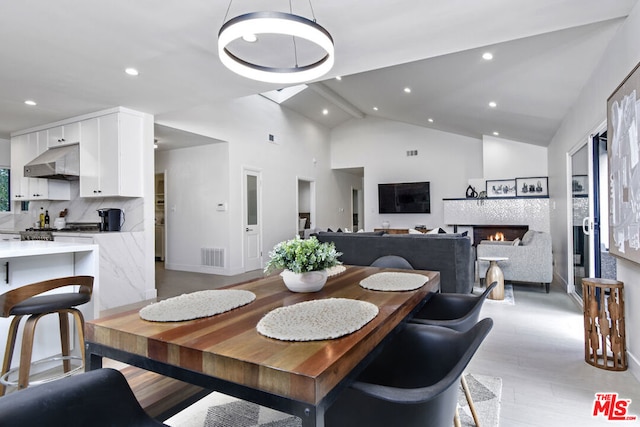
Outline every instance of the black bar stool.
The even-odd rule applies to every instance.
[[[37,282],[17,288],[0,295],[0,316],[5,317],[14,316],[10,324],[2,369],[0,376],[0,396],[4,395],[7,386],[16,386],[20,389],[26,388],[30,382],[31,361],[35,328],[39,319],[48,314],[57,313],[59,317],[62,356],[49,358],[35,363],[41,363],[46,361],[61,360],[64,373],[38,381],[37,383],[48,382],[75,373],[84,367],[84,319],[82,313],[74,307],[91,301],[94,277],[89,276],[73,276]],[[73,316],[77,328],[82,361],[80,366],[72,370],[70,360],[79,358],[70,355],[70,343],[68,319],[69,313]],[[11,369],[11,363],[18,331],[23,316],[29,316],[25,324],[21,345],[20,362],[18,367]],[[78,285],[78,289],[71,292],[41,295],[46,292],[56,289]],[[18,370],[18,381],[12,381],[8,378]]]

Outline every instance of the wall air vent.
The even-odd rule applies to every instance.
[[[224,268],[225,264],[225,248],[201,248],[201,264],[205,266],[217,267]]]

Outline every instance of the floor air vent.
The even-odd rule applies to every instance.
[[[201,261],[202,265],[206,266],[219,267],[224,267],[225,257],[225,250],[222,248],[201,248]]]

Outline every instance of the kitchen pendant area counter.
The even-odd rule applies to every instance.
[[[93,295],[99,295],[101,290],[99,279],[99,246],[94,244],[78,243],[66,243],[50,241],[0,241],[0,264],[2,271],[0,278],[0,293],[35,282],[60,277],[76,275],[89,275],[94,276],[94,284]],[[98,306],[91,301],[82,309],[84,316],[88,319],[98,317]]]
[[[13,241],[0,241],[0,294],[33,283],[54,278],[78,275],[88,275],[94,277],[93,291],[91,300],[87,303],[77,307],[83,314],[86,321],[99,317],[99,305],[95,302],[100,300],[103,291],[109,291],[102,286],[99,277],[99,246],[95,244],[75,243],[64,243],[52,241]],[[48,315],[39,320],[35,335],[32,360],[41,360],[56,355],[60,353],[60,337],[57,315]],[[0,342],[6,342],[12,317],[0,318]],[[20,353],[15,351],[12,366],[17,366]],[[16,346],[20,348],[22,337],[21,332],[17,338]],[[4,347],[0,347],[0,353],[4,358]],[[33,372],[37,372],[45,367],[37,367]],[[74,348],[74,354],[79,351]]]
[[[100,311],[106,310],[133,303],[156,298],[157,294],[154,282],[150,286],[145,280],[144,272],[145,246],[145,232],[99,232],[95,233],[75,232],[53,232],[54,242],[82,243],[95,244],[100,247],[99,266],[99,273],[101,285],[105,291],[100,294],[96,300]]]
[[[51,241],[17,241],[6,241],[0,242],[0,259],[47,255],[65,253],[88,252],[98,251],[97,245],[89,245],[81,243],[66,243]]]

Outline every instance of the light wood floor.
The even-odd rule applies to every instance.
[[[484,304],[481,317],[491,317],[494,321],[494,327],[468,367],[467,372],[502,377],[503,384],[500,423],[500,427],[538,426],[555,427],[612,425],[601,417],[592,417],[594,396],[598,392],[618,392],[619,398],[632,399],[629,412],[640,417],[640,384],[629,371],[621,372],[611,372],[594,367],[584,362],[583,316],[581,309],[559,286],[552,285],[550,294],[546,294],[540,286],[515,285],[514,289],[515,305],[507,305],[490,301]],[[164,298],[204,289],[212,289],[229,284],[261,277],[262,271],[251,272],[238,276],[229,277],[185,272],[167,271],[162,268],[162,263],[156,263],[156,279],[159,298]],[[640,423],[619,421],[612,424],[625,425]]]
[[[629,371],[613,372],[591,366],[584,361],[584,333],[582,309],[558,286],[552,285],[549,295],[536,286],[516,285],[514,289],[515,305],[506,305],[489,301],[484,304],[481,317],[491,317],[494,321],[494,327],[467,369],[469,372],[502,377],[503,384],[500,425],[509,427],[530,426],[589,426],[612,425],[617,423],[592,416],[595,392],[617,392],[620,398],[632,399],[629,412],[640,417],[640,384]],[[622,425],[635,424],[639,422],[616,422]]]

